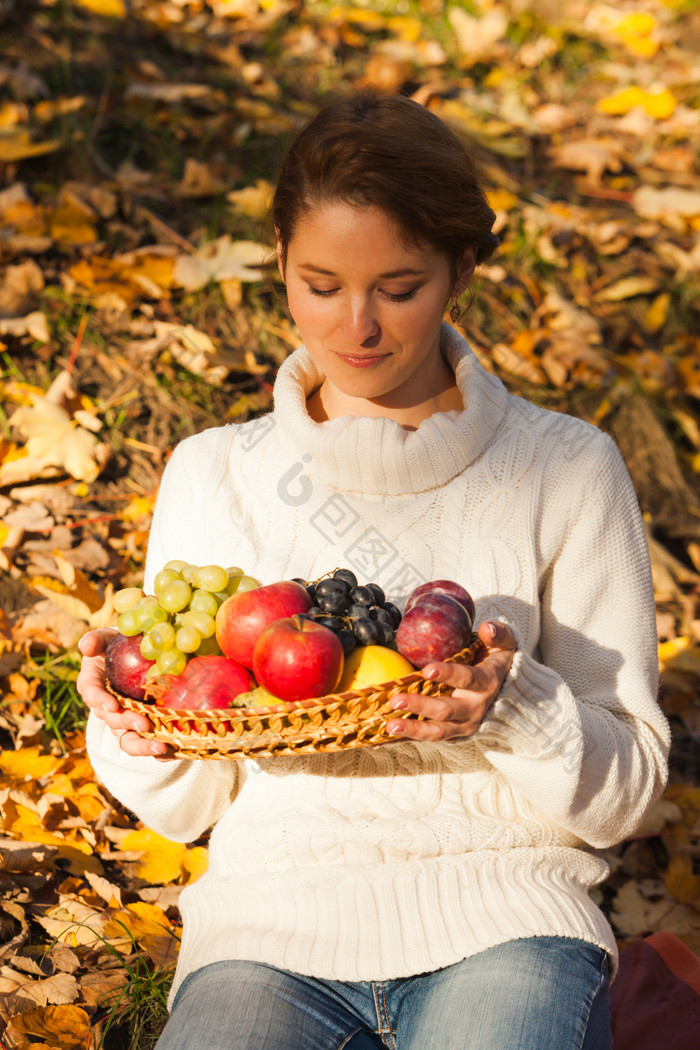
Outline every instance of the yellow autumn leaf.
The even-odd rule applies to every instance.
[[[16,780],[22,780],[29,778],[36,780],[48,775],[59,767],[61,761],[59,757],[44,753],[42,747],[36,746],[13,751],[7,750],[0,751],[0,772],[9,777]]]
[[[692,858],[687,854],[677,853],[671,857],[664,879],[669,895],[681,903],[691,904],[700,899],[700,875],[694,874]]]
[[[127,14],[127,9],[124,0],[76,0],[77,5],[93,13],[106,17],[125,18]]]
[[[603,302],[617,302],[640,295],[646,295],[656,290],[659,282],[653,278],[642,276],[629,276],[618,280],[597,292],[594,296],[595,300]]]
[[[612,28],[612,33],[616,37],[632,51],[642,57],[652,58],[657,52],[659,47],[659,42],[651,37],[656,27],[656,20],[650,12],[634,11],[624,16]]]
[[[74,1005],[49,1005],[24,1012],[11,1018],[4,1033],[4,1039],[9,1045],[26,1050],[31,1046],[59,1047],[63,1050],[83,1050],[87,1047],[90,1036],[90,1018],[84,1009]],[[36,1043],[39,1038],[42,1044]]]
[[[136,874],[145,881],[154,884],[164,884],[177,881],[192,882],[206,869],[206,861],[207,851],[202,847],[189,848],[183,844],[172,842],[148,828],[130,831],[121,842],[121,849],[128,851],[142,851],[142,856],[136,864]],[[191,859],[189,854],[196,854]]]
[[[61,467],[76,479],[90,482],[96,479],[100,469],[96,456],[99,443],[96,436],[75,423],[65,410],[45,397],[32,396],[32,407],[19,407],[10,419],[10,424],[16,426],[26,441],[27,453],[47,466]]]
[[[60,140],[47,140],[43,142],[32,142],[29,132],[23,131],[18,131],[13,133],[0,135],[0,162],[11,163],[52,152],[58,149],[61,144]]]
[[[497,188],[488,191],[487,196],[488,202],[491,208],[495,211],[508,211],[516,207],[519,202],[517,196],[509,190],[502,188]]]
[[[645,316],[645,325],[648,331],[652,333],[658,332],[663,326],[667,320],[671,302],[671,297],[669,292],[664,292],[656,297],[648,309]]]
[[[129,951],[133,941],[142,946],[159,966],[175,962],[179,948],[178,931],[159,906],[150,902],[138,901],[129,904],[113,913],[104,927],[105,936],[116,941],[115,946],[120,950]]]
[[[94,224],[90,221],[94,214],[74,200],[71,200],[65,204],[56,208],[51,216],[49,230],[53,240],[69,245],[75,245],[93,243],[97,240],[98,235]]]
[[[632,111],[635,107],[640,106],[652,117],[659,120],[666,119],[673,115],[677,104],[675,98],[668,88],[661,88],[655,91],[648,91],[635,86],[630,86],[609,97],[600,100],[595,104],[598,110],[608,115],[624,115]]]
[[[271,205],[274,189],[271,183],[263,179],[258,179],[254,185],[246,186],[239,190],[230,191],[227,195],[227,200],[232,203],[237,211],[255,219],[263,219],[268,213]]]

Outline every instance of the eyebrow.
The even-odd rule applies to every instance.
[[[407,276],[423,276],[425,271],[408,268],[403,268],[378,275],[380,279],[389,279]],[[310,271],[324,276],[335,277],[338,275],[334,272],[308,263],[299,264],[299,269]]]

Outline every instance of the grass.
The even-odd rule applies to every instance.
[[[43,671],[43,688],[38,702],[48,731],[55,739],[65,755],[68,749],[63,738],[78,730],[84,730],[86,724],[87,714],[84,703],[77,693],[76,681],[80,663],[76,652],[64,652],[52,657],[47,651],[44,658]]]

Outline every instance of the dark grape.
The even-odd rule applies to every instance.
[[[382,588],[377,583],[370,583],[366,586],[372,593],[374,597],[374,601],[377,606],[382,606],[385,601],[385,594]]]
[[[358,619],[353,624],[353,632],[357,641],[361,645],[370,645],[379,644],[380,632],[380,625],[374,621],[367,619]]]
[[[375,621],[384,623],[393,628],[393,621],[390,612],[383,608],[376,606],[378,607],[372,607],[369,611],[370,618]]]
[[[335,615],[342,615],[346,610],[348,602],[347,595],[336,593],[317,595],[317,602],[320,608],[329,613]]]
[[[357,586],[351,591],[350,596],[353,604],[370,607],[375,604],[375,599],[371,590],[366,586]]]
[[[307,615],[314,620],[326,615],[326,614],[318,605],[310,607],[307,611]]]
[[[359,584],[356,575],[349,569],[342,568],[337,570],[333,574],[333,578],[342,580],[347,582],[350,588],[354,588]]]
[[[370,615],[370,610],[367,606],[356,604],[348,606],[347,615],[351,618],[361,618],[368,619]]]
[[[340,641],[343,648],[344,655],[346,656],[356,647],[358,643],[352,631],[344,627],[337,632],[337,636]]]
[[[349,584],[345,581],[341,579],[329,578],[320,580],[316,585],[316,597],[327,596],[334,594],[340,594],[346,597],[350,590]]]
[[[383,605],[384,610],[390,614],[394,628],[398,627],[403,616],[397,606],[390,602],[385,602]]]
[[[301,578],[292,578],[291,582],[295,582],[306,588],[308,585],[307,581]]]
[[[316,593],[316,587],[314,583],[308,583],[306,587],[307,592],[312,601],[315,601]]]
[[[343,628],[344,624],[341,618],[334,616],[325,615],[320,617],[316,618],[316,622],[328,628],[336,633]]]
[[[394,646],[395,641],[394,630],[393,626],[381,621],[377,621],[376,625],[380,633],[378,644],[389,647]]]

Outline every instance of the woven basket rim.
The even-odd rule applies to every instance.
[[[451,694],[451,687],[423,678],[420,669],[404,676],[357,689],[303,700],[256,707],[206,709],[168,708],[149,702],[135,700],[122,695],[106,681],[104,686],[126,709],[147,716],[154,730],[139,733],[142,737],[161,740],[173,746],[177,756],[192,758],[231,758],[270,754],[293,754],[302,751],[326,751],[396,742],[400,739],[387,734],[383,726],[392,718],[416,718],[412,713],[391,709],[388,704],[396,694],[404,691],[434,696]],[[472,664],[483,644],[474,634],[469,645],[443,662]]]

